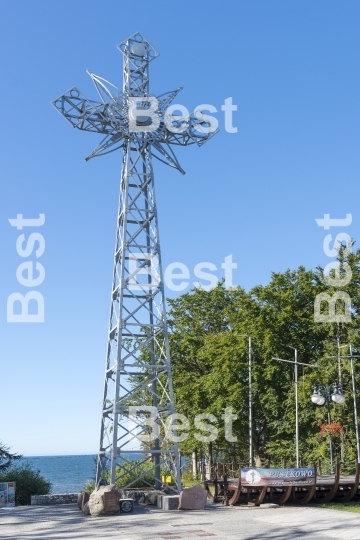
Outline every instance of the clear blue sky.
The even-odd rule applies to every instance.
[[[155,94],[183,86],[178,101],[191,109],[201,103],[211,103],[220,111],[225,99],[231,96],[238,109],[233,118],[239,132],[230,135],[224,131],[223,112],[217,114],[222,132],[204,146],[180,149],[177,154],[187,176],[155,163],[158,206],[164,266],[179,260],[190,268],[192,282],[195,263],[213,261],[222,277],[221,264],[229,253],[238,264],[233,281],[247,289],[268,282],[271,272],[304,265],[309,268],[329,262],[321,246],[326,233],[314,221],[328,212],[333,218],[353,214],[353,224],[344,231],[359,240],[360,105],[359,48],[359,1],[306,0],[170,1],[136,2],[104,1],[15,0],[1,3],[0,35],[2,83],[1,87],[0,232],[1,254],[0,323],[1,393],[0,438],[18,452],[36,455],[96,452],[99,435],[116,216],[121,160],[120,152],[85,163],[84,159],[100,140],[98,136],[72,129],[49,102],[76,84],[88,98],[97,98],[86,68],[120,86],[122,82],[122,56],[115,46],[138,30],[160,51],[160,57],[151,64],[151,91]],[[46,271],[45,281],[39,288],[45,299],[45,324],[15,324],[6,322],[6,300],[12,292],[26,292],[16,279],[16,269],[24,260],[16,253],[16,238],[23,232],[9,226],[8,218],[21,214],[31,219],[43,212],[47,218],[41,231],[46,241],[46,251],[40,260]]]

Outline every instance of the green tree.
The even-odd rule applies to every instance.
[[[307,270],[303,267],[272,274],[268,285],[255,287],[247,293],[240,286],[227,291],[221,283],[209,293],[199,288],[170,301],[169,319],[173,377],[177,412],[183,413],[192,421],[195,415],[206,412],[212,414],[220,421],[225,406],[233,406],[238,417],[234,424],[234,432],[238,439],[238,443],[230,443],[225,440],[222,420],[218,425],[219,435],[213,445],[201,443],[196,439],[194,425],[191,421],[190,437],[180,445],[183,452],[198,451],[210,455],[221,449],[243,461],[248,460],[248,406],[247,341],[242,335],[251,335],[253,343],[253,361],[254,397],[253,404],[255,453],[258,460],[270,458],[275,462],[283,459],[294,462],[295,450],[294,366],[274,361],[273,356],[293,360],[293,346],[298,349],[299,362],[318,365],[321,369],[307,368],[299,370],[299,395],[300,449],[301,458],[309,461],[320,457],[328,459],[328,440],[319,436],[319,426],[326,421],[326,407],[316,407],[310,400],[314,382],[325,384],[339,380],[348,392],[344,407],[332,406],[333,419],[345,426],[345,436],[335,444],[335,451],[342,461],[355,459],[354,426],[355,422],[349,378],[349,362],[328,358],[337,355],[339,343],[351,343],[360,349],[359,323],[360,297],[360,250],[349,252],[343,246],[338,250],[339,276],[343,277],[351,271],[351,280],[340,287],[351,297],[351,321],[346,323],[326,322],[314,322],[314,305],[317,295],[324,292],[331,296],[340,288],[323,277],[323,269]],[[344,302],[336,302],[336,314],[344,313]],[[328,306],[324,301],[320,312],[327,313]],[[358,374],[357,383],[360,389],[360,378]]]
[[[173,377],[177,411],[185,415],[190,421],[189,438],[179,445],[184,452],[196,451],[202,453],[210,459],[216,459],[216,453],[225,452],[234,457],[244,451],[246,427],[246,418],[244,414],[240,414],[234,424],[234,430],[243,435],[237,443],[230,443],[225,440],[223,416],[225,407],[234,406],[236,410],[246,411],[247,359],[246,345],[231,334],[231,323],[230,319],[238,308],[238,302],[249,301],[248,295],[240,288],[228,291],[220,284],[209,292],[200,289],[196,289],[176,299],[169,300],[170,308],[169,319]],[[215,425],[219,432],[215,444],[198,441],[194,435],[200,431],[194,426],[194,416],[204,413],[213,414],[220,422]],[[206,437],[208,432],[202,432]]]
[[[10,467],[15,461],[19,460],[22,456],[18,454],[10,452],[10,448],[8,447],[4,444],[0,442],[0,473],[1,473]]]

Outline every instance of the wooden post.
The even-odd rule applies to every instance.
[[[225,470],[224,477],[224,482],[223,486],[224,492],[224,502],[226,506],[229,506],[228,495],[228,481],[226,473],[226,471]]]

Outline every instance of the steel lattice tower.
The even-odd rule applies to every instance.
[[[159,234],[152,161],[153,156],[184,173],[169,145],[202,144],[217,132],[207,118],[198,113],[185,117],[169,117],[166,110],[181,88],[154,98],[149,92],[149,63],[159,55],[139,32],[117,46],[124,55],[123,91],[119,91],[114,85],[88,71],[100,96],[101,102],[89,100],[76,88],[72,88],[54,101],[53,105],[74,127],[87,131],[105,134],[105,138],[85,160],[123,148],[123,156],[114,261],[108,341],[96,483],[102,478],[104,472],[110,467],[112,484],[116,479],[122,487],[145,485],[159,487],[161,474],[171,475],[177,491],[181,489],[180,470],[177,443],[169,440],[169,427],[173,421],[165,422],[174,412],[174,405]],[[152,423],[158,431],[153,438],[149,434],[149,410],[157,411]],[[134,454],[141,454],[140,465],[131,459]]]

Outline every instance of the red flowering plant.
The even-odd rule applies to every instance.
[[[344,427],[340,424],[336,422],[331,422],[333,423],[328,423],[320,425],[320,435],[323,436],[329,435],[332,436],[339,436],[344,435],[345,431]]]

